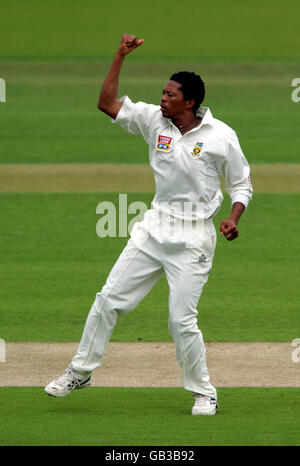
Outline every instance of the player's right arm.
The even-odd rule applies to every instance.
[[[138,40],[136,36],[129,34],[123,34],[121,40],[118,50],[114,57],[112,64],[102,86],[98,102],[98,109],[102,111],[112,118],[116,118],[123,103],[117,99],[119,83],[119,77],[123,62],[126,56],[127,55],[141,45],[145,41],[143,39]]]

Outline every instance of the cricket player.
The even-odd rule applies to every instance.
[[[113,122],[133,134],[142,136],[149,146],[149,157],[155,180],[156,192],[150,209],[146,212],[143,221],[135,223],[126,246],[111,271],[103,288],[98,292],[88,316],[77,352],[63,375],[57,378],[44,388],[46,393],[56,397],[66,396],[74,389],[85,388],[90,385],[92,371],[102,364],[106,349],[119,316],[134,310],[165,272],[169,287],[169,329],[175,344],[177,358],[181,367],[183,387],[194,395],[193,415],[214,415],[218,406],[216,388],[211,384],[206,361],[204,340],[197,322],[197,306],[203,287],[207,281],[212,265],[216,242],[216,231],[212,220],[220,208],[223,198],[220,186],[220,178],[225,179],[225,188],[232,201],[228,218],[220,223],[220,232],[229,242],[238,237],[238,223],[252,196],[249,166],[240,146],[236,133],[224,123],[214,118],[208,107],[200,107],[205,95],[205,86],[200,76],[186,71],[173,74],[163,89],[160,106],[139,102],[134,104],[128,96],[118,99],[118,85],[120,73],[125,57],[145,41],[129,34],[124,34],[100,93],[98,108],[109,116]]]

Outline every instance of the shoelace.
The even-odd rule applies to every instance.
[[[70,368],[67,368],[64,374],[56,379],[57,383],[58,381],[62,386],[66,384],[73,388],[80,385],[80,382],[78,378]]]
[[[216,403],[215,400],[205,396],[195,396],[195,405],[199,406],[203,406],[209,404],[214,404]]]

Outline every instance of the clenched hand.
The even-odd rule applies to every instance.
[[[238,237],[238,230],[236,224],[233,220],[228,219],[223,221],[222,221],[220,225],[220,231],[221,235],[224,235],[227,240],[230,241]]]
[[[119,48],[119,53],[124,56],[131,52],[144,43],[144,39],[137,40],[137,36],[129,34],[123,34],[121,40],[121,42]]]

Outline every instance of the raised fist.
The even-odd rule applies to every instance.
[[[122,35],[121,42],[119,48],[119,53],[123,55],[126,55],[134,50],[138,47],[143,44],[144,40],[145,39],[143,39],[138,40],[136,35],[126,34],[126,33]]]

